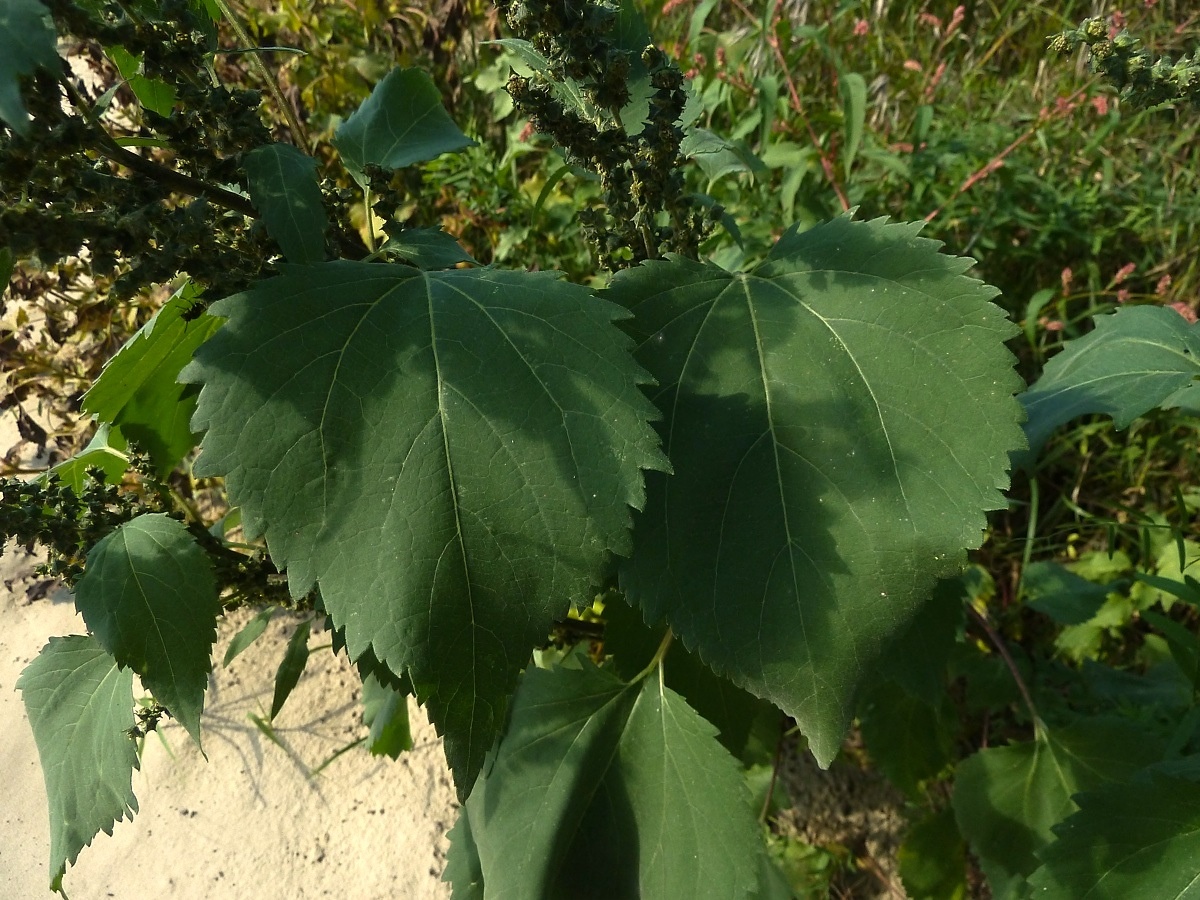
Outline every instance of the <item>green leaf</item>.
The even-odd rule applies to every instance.
[[[970,843],[997,897],[1007,896],[1038,866],[1035,854],[1053,842],[1052,827],[1075,811],[1074,795],[1126,777],[1138,769],[1160,759],[1164,745],[1137,723],[1124,720],[1086,719],[1056,731],[1044,732],[1031,742],[983,750],[963,761],[956,770],[953,804],[961,833]]]
[[[200,294],[200,288],[187,281],[108,362],[97,380],[84,396],[82,408],[104,422],[119,426],[124,438],[146,451],[160,476],[168,474],[197,443],[189,422],[195,408],[196,387],[176,381],[181,370],[197,349],[217,331],[221,321],[208,315],[191,322],[184,318]]]
[[[118,427],[102,422],[85,448],[75,456],[53,467],[47,474],[56,474],[63,483],[69,485],[77,495],[82,494],[87,477],[87,468],[98,467],[104,472],[106,481],[111,484],[119,483],[130,464],[128,445]]]
[[[116,66],[120,75],[124,78],[137,99],[142,106],[164,117],[168,117],[172,114],[177,98],[177,93],[174,87],[158,79],[148,77],[142,74],[142,57],[131,54],[122,47],[115,46],[105,51]]]
[[[946,671],[963,624],[967,599],[965,579],[961,576],[939,580],[931,594],[919,608],[905,628],[886,644],[877,671],[879,675],[900,685],[908,692],[931,706],[939,704],[946,695]]]
[[[308,642],[311,626],[311,618],[299,622],[288,643],[276,674],[272,703],[269,719],[273,721],[298,683],[308,662],[309,656]]]
[[[1195,900],[1200,897],[1200,782],[1152,770],[1127,783],[1110,784],[1077,797],[1080,810],[1055,829],[1059,839],[1038,854],[1044,863],[1029,879],[1039,900],[1130,900]]]
[[[1117,428],[1125,428],[1136,418],[1155,408],[1179,408],[1192,413],[1200,413],[1200,388],[1195,384],[1200,375],[1200,324],[1190,324],[1171,308],[1141,306],[1121,308],[1113,314],[1095,317],[1095,329],[1083,337],[1071,340],[1046,366],[1042,376],[1021,398],[1029,416],[1025,428],[1028,438],[1031,458],[1056,428],[1077,417],[1089,414],[1111,415]]]
[[[62,66],[56,48],[56,33],[47,8],[37,0],[3,0],[0,4],[0,118],[19,136],[28,136],[30,118],[20,95],[20,77],[33,73],[39,66],[54,74]]]
[[[765,263],[746,275],[676,258],[620,272],[607,294],[635,314],[626,327],[638,343],[636,356],[661,385],[650,394],[666,417],[661,429],[675,476],[647,478],[647,511],[638,519],[635,555],[622,569],[622,586],[650,621],[665,615],[677,635],[713,669],[795,717],[821,764],[832,761],[853,713],[855,687],[878,659],[883,643],[905,629],[940,577],[962,570],[965,548],[980,544],[985,509],[1003,507],[1008,450],[1022,443],[1012,358],[1002,343],[1015,330],[988,300],[996,291],[963,275],[970,261],[939,255],[936,243],[916,237],[919,226],[853,222],[844,217],[805,233],[787,232]]]
[[[316,172],[317,163],[314,158],[287,144],[273,143],[256,148],[246,155],[244,164],[251,201],[262,216],[267,231],[276,242],[289,262],[303,265],[325,259],[325,237],[328,221]]]
[[[843,163],[845,176],[849,179],[853,163],[861,144],[866,112],[867,86],[862,76],[856,73],[845,73],[840,76],[839,85],[842,100],[845,131],[843,150]]]
[[[860,714],[862,735],[872,759],[889,780],[913,799],[921,799],[920,783],[935,776],[952,761],[957,721],[953,706],[944,695],[943,702],[935,706],[913,696],[894,682],[885,682],[870,692]]]
[[[903,885],[910,900],[963,900],[967,896],[965,844],[959,832],[952,809],[947,808],[916,823],[908,832],[897,854],[897,860]]]
[[[1080,625],[1092,619],[1103,605],[1112,587],[1092,582],[1053,562],[1045,561],[1032,563],[1022,573],[1022,590],[1028,606],[1051,617],[1054,621],[1064,625]]]
[[[132,788],[132,771],[139,767],[135,745],[129,731],[134,725],[132,672],[123,668],[89,636],[52,637],[33,662],[26,667],[17,682],[37,743],[48,798],[51,836],[50,889],[60,890],[65,870],[101,830],[110,835],[114,824],[127,815],[131,820],[138,807]]]
[[[381,682],[373,675],[364,679],[362,696],[364,724],[370,729],[367,744],[368,750],[374,755],[386,755],[395,760],[403,752],[411,750],[413,746],[409,724],[407,695]]]
[[[528,670],[514,700],[510,724],[489,772],[479,780],[465,807],[488,897],[652,897],[657,899],[749,896],[756,887],[758,861],[763,849],[738,765],[716,742],[713,728],[653,676],[630,686],[589,664],[581,670]]]
[[[76,605],[99,644],[123,666],[132,669],[156,698],[184,726],[199,745],[199,722],[211,666],[211,648],[216,638],[216,620],[220,612],[217,587],[208,558],[182,523],[163,514],[143,514],[124,524],[98,542],[88,555],[85,571],[75,588]]]
[[[681,153],[687,158],[694,160],[704,173],[710,187],[724,175],[741,172],[757,173],[765,170],[763,163],[741,142],[730,142],[705,129],[690,129],[680,146]]]
[[[469,817],[462,809],[456,823],[447,835],[450,844],[446,859],[446,866],[441,880],[452,885],[451,900],[484,900],[485,896],[482,872],[478,849],[471,832]]]
[[[389,256],[402,260],[425,270],[431,270],[451,268],[462,262],[478,265],[477,261],[467,253],[455,239],[438,228],[415,228],[407,229],[388,239],[381,249]]]
[[[371,94],[355,113],[338,128],[333,141],[349,171],[361,180],[363,169],[368,163],[391,169],[398,169],[474,145],[474,141],[464,135],[443,108],[440,95],[430,76],[419,68],[395,69],[376,85]]]
[[[755,719],[768,706],[762,700],[732,684],[729,680],[716,674],[694,655],[677,643],[670,647],[662,663],[665,685],[683,696],[689,705],[716,727],[722,744],[733,756],[741,756]],[[640,612],[614,597],[604,605],[604,651],[612,656],[615,670],[622,678],[633,679],[650,663],[666,632],[665,622],[650,628],[643,621]]]
[[[244,626],[238,632],[230,642],[223,657],[222,666],[227,668],[232,661],[259,638],[265,630],[278,608],[272,606],[262,610]]]
[[[357,660],[368,648],[395,673],[408,676],[442,732],[460,791],[467,791],[503,723],[505,700],[530,654],[573,598],[583,598],[604,573],[609,552],[630,552],[630,509],[643,503],[641,468],[666,466],[647,420],[656,414],[637,386],[647,378],[630,358],[627,340],[611,323],[622,311],[553,275],[478,269],[425,273],[405,266],[338,262],[293,269],[212,307],[229,322],[201,349],[183,377],[205,382],[194,424],[207,430],[197,472],[226,475],[230,500],[242,509],[247,537],[265,534],[272,559],[287,572],[293,596],[302,597],[316,584],[335,628],[344,629],[348,656]]]

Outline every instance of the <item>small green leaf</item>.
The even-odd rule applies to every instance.
[[[756,173],[764,170],[766,166],[741,142],[729,141],[705,129],[696,128],[690,130],[681,144],[680,150],[685,157],[696,162],[708,180],[709,187],[725,175],[741,172]]]
[[[382,248],[383,252],[389,256],[408,262],[423,270],[447,269],[464,262],[478,265],[477,261],[464,250],[455,238],[436,228],[409,228],[389,238]]]
[[[177,93],[174,87],[158,79],[148,77],[142,74],[142,57],[131,54],[122,47],[114,46],[106,51],[109,56],[141,105],[163,117],[168,117],[172,114],[177,98]]]
[[[316,173],[317,163],[314,158],[287,144],[275,143],[255,148],[243,159],[251,201],[262,216],[267,231],[276,242],[289,262],[304,265],[325,259],[325,238],[328,222]]]
[[[103,470],[107,483],[119,484],[130,463],[128,444],[118,427],[102,422],[85,448],[75,456],[53,467],[47,474],[56,474],[63,483],[69,485],[77,495],[81,494],[88,478],[87,469],[97,467]]]
[[[228,667],[232,661],[259,638],[265,630],[278,608],[272,606],[262,610],[244,626],[238,632],[231,641],[227,648],[223,658],[222,667]]]
[[[948,808],[929,816],[912,826],[905,838],[897,856],[902,882],[909,900],[963,900],[967,896],[966,867],[966,847],[958,829],[952,809]]]
[[[108,362],[97,380],[84,396],[82,408],[104,422],[120,426],[122,436],[147,452],[160,475],[167,475],[197,443],[188,421],[195,410],[196,387],[176,381],[181,370],[197,349],[219,329],[221,320],[208,315],[191,322],[183,317],[199,298],[200,288],[187,281]]]
[[[1044,864],[1029,879],[1038,900],[1132,900],[1197,900],[1200,896],[1200,782],[1153,769],[1126,783],[1109,784],[1076,797],[1080,810],[1056,828],[1057,840],[1038,854]]]
[[[510,723],[489,773],[481,777],[465,806],[489,897],[572,896],[572,885],[585,884],[591,896],[693,900],[697,897],[746,898],[755,890],[762,845],[738,765],[716,742],[713,728],[655,677],[629,685],[587,663],[582,670],[528,670],[514,700]]]
[[[1056,622],[1063,625],[1080,625],[1092,619],[1103,605],[1112,587],[1092,582],[1053,562],[1034,562],[1023,571],[1021,585],[1028,606],[1051,617]]]
[[[1025,429],[1031,451],[1020,459],[1026,463],[1057,427],[1085,414],[1111,415],[1117,428],[1125,428],[1136,418],[1155,408],[1177,408],[1200,415],[1200,324],[1190,324],[1173,309],[1153,306],[1123,307],[1112,314],[1095,317],[1095,329],[1083,337],[1071,340],[1046,366],[1042,376],[1021,398],[1029,417]]]
[[[371,675],[364,679],[362,696],[364,724],[370,729],[367,744],[368,749],[374,756],[385,755],[395,760],[402,753],[412,749],[413,744],[409,724],[407,694],[396,690]]]
[[[284,656],[277,670],[270,716],[272,722],[280,711],[301,677],[309,659],[308,641],[311,627],[311,619],[306,619],[298,624],[286,647]]]
[[[134,726],[132,671],[119,668],[115,660],[90,636],[52,637],[35,660],[26,667],[17,682],[33,731],[41,761],[49,805],[51,843],[50,860],[50,888],[60,892],[65,870],[101,830],[110,835],[114,824],[128,815],[131,820],[138,807],[132,788],[132,772],[139,767],[135,744],[129,732]]]
[[[485,893],[479,853],[471,831],[469,818],[464,807],[460,812],[457,822],[447,835],[450,845],[446,858],[446,865],[441,880],[452,885],[451,900],[484,900]]]
[[[860,146],[865,122],[867,91],[866,83],[862,76],[856,73],[845,73],[840,76],[839,87],[842,99],[845,132],[843,150],[843,164],[845,176],[848,179]]]
[[[893,681],[876,686],[865,699],[860,714],[862,736],[872,759],[889,780],[913,799],[921,799],[920,783],[936,775],[951,762],[957,721],[954,708],[945,697],[937,706],[930,705],[908,693]]]
[[[124,524],[101,540],[89,553],[85,570],[75,589],[76,606],[98,642],[122,665],[139,674],[143,683],[200,744],[199,722],[211,666],[211,649],[216,637],[216,620],[220,611],[216,584],[208,558],[182,523],[163,514],[144,514]]]
[[[1038,865],[1035,854],[1053,842],[1052,828],[1075,810],[1073,795],[1128,776],[1138,769],[1161,759],[1163,743],[1135,722],[1124,720],[1091,719],[1051,732],[1043,731],[1034,741],[983,750],[963,761],[956,770],[953,804],[961,834],[968,840],[997,896],[1009,896]]]
[[[398,169],[474,145],[474,141],[465,136],[445,111],[437,88],[428,74],[420,69],[394,69],[376,87],[355,113],[338,128],[333,141],[349,171],[361,180],[364,166],[372,164],[391,169]]]
[[[996,291],[964,274],[971,261],[940,255],[937,243],[917,237],[919,226],[838,219],[807,232],[789,231],[756,270],[738,274],[678,257],[621,271],[606,294],[635,315],[623,325],[637,343],[636,357],[659,383],[650,396],[666,416],[660,428],[675,475],[647,477],[647,509],[637,520],[634,556],[621,569],[621,586],[651,622],[664,615],[684,644],[717,672],[793,715],[822,765],[832,761],[853,715],[855,688],[878,661],[886,643],[907,628],[939,579],[962,571],[966,548],[980,544],[986,509],[1003,507],[1008,450],[1022,444],[1013,359],[1003,343],[1016,330],[989,300]]]
[[[0,5],[0,118],[20,136],[28,135],[30,118],[20,95],[20,77],[33,73],[39,66],[54,74],[62,64],[56,50],[56,33],[48,9],[37,0],[4,0]]]

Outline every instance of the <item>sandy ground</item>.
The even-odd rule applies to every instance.
[[[347,751],[317,774],[312,771],[348,744],[365,735],[358,698],[358,678],[344,660],[328,651],[329,634],[316,631],[311,638],[312,654],[304,676],[275,721],[277,746],[248,719],[250,712],[265,717],[271,703],[274,673],[294,624],[281,616],[227,669],[219,668],[225,645],[248,616],[224,622],[214,656],[218,666],[210,682],[202,725],[207,762],[181,728],[169,722],[146,740],[141,768],[132,781],[141,810],[132,821],[118,822],[111,837],[102,833],[67,872],[63,883],[72,900],[171,898],[202,900],[340,897],[349,900],[448,898],[449,886],[440,882],[449,831],[456,816],[454,794],[439,738],[418,710],[412,709],[414,749],[396,762],[371,757],[361,746]],[[33,576],[37,561],[11,545],[0,557],[0,774],[5,793],[0,808],[0,899],[48,898],[49,829],[44,784],[34,741],[15,682],[50,636],[85,633],[69,593]],[[0,448],[12,446],[12,422],[0,421]]]

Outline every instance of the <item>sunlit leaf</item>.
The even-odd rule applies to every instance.
[[[138,808],[132,789],[132,773],[139,765],[134,742],[128,731],[134,727],[132,671],[118,668],[116,661],[90,636],[52,637],[35,660],[26,667],[17,682],[33,730],[45,778],[50,820],[50,887],[59,891],[65,870],[100,831],[111,834],[114,823],[127,816],[131,819]]]
[[[474,141],[465,136],[443,108],[439,92],[429,75],[421,69],[394,69],[377,84],[368,98],[351,117],[344,122],[335,134],[334,143],[347,167],[357,178],[361,178],[365,166],[371,164],[391,169],[397,169],[474,145]]]

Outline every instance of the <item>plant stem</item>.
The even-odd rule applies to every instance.
[[[635,683],[640,681],[649,676],[655,669],[660,667],[662,661],[666,654],[669,647],[673,640],[673,633],[672,629],[668,628],[663,637],[661,642],[654,655],[645,668],[632,679],[630,683]]]
[[[96,134],[96,144],[94,148],[106,158],[130,170],[147,177],[174,191],[194,197],[202,197],[250,218],[258,218],[258,212],[247,198],[177,171],[140,156],[117,144],[90,112],[87,101],[64,74],[60,79],[74,106],[93,127]]]
[[[1044,730],[1044,726],[1034,704],[1030,693],[1016,665],[1003,640],[987,619],[986,615],[976,608],[973,604],[969,603],[968,610],[984,630],[990,641],[998,651],[1013,677],[1016,683],[1034,723],[1035,736],[1041,736]]]
[[[309,152],[310,142],[306,130],[295,114],[290,104],[283,95],[273,74],[266,66],[259,50],[253,43],[232,9],[225,0],[214,0],[236,37],[243,47],[249,48],[249,57],[253,66],[265,82],[269,92],[285,117],[294,143],[305,152]]]

